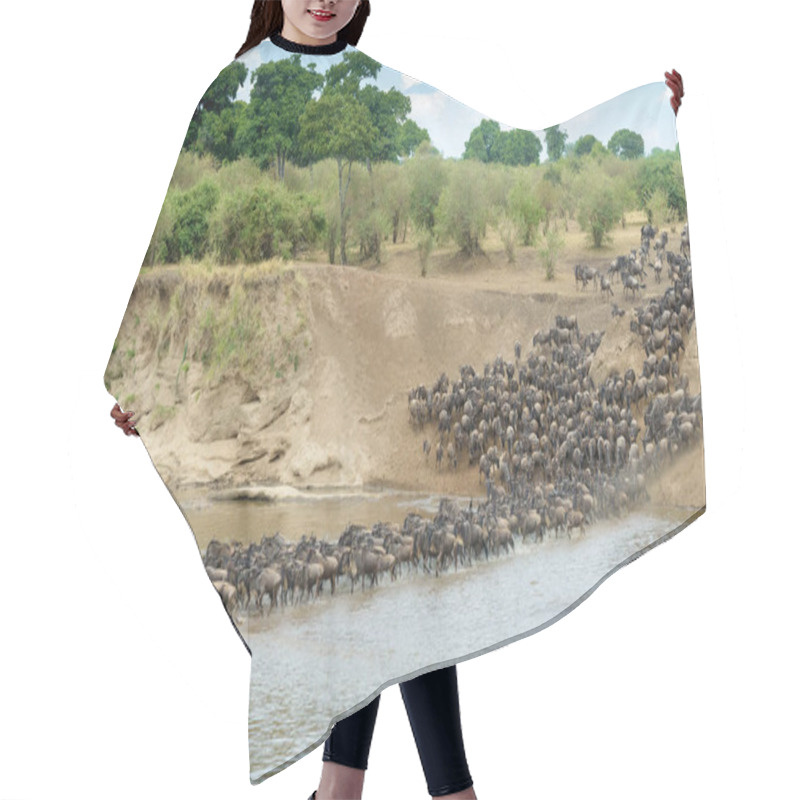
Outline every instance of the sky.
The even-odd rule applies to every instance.
[[[559,124],[568,134],[568,145],[587,133],[593,135],[605,145],[616,130],[628,128],[643,136],[646,156],[656,147],[673,151],[677,142],[675,117],[669,102],[670,92],[664,82],[655,82],[632,89],[591,108],[577,116]],[[375,82],[384,92],[394,87],[411,98],[412,110],[409,117],[430,134],[432,144],[447,158],[460,158],[470,134],[486,115],[425,82],[383,65]],[[250,75],[260,63],[290,56],[288,52],[266,40],[238,58],[249,68],[248,78],[236,98],[249,101]],[[341,61],[343,53],[318,56],[301,54],[301,62],[304,67],[314,63],[318,72],[325,73],[328,65]],[[541,160],[546,162],[545,130],[534,130],[543,145]],[[497,120],[503,131],[513,127]]]

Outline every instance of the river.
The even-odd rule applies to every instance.
[[[351,594],[349,578],[340,578],[333,598],[328,582],[320,599],[294,607],[281,607],[270,614],[240,616],[238,625],[252,651],[250,709],[251,779],[257,783],[289,765],[324,742],[333,718],[342,718],[368,703],[382,688],[439,666],[443,666],[501,647],[551,624],[584,600],[610,573],[687,525],[700,512],[693,508],[658,507],[632,513],[622,520],[603,520],[587,527],[586,536],[547,538],[540,544],[515,537],[515,552],[491,557],[440,575],[403,574],[393,583],[386,575],[379,586],[363,591],[359,583]],[[184,496],[182,507],[203,551],[211,538],[249,542],[278,531],[293,541],[303,533],[335,541],[349,522],[371,526],[376,520],[400,522],[412,511],[431,518],[438,509],[438,496],[385,491],[343,492],[329,491],[304,493],[302,498],[269,502],[246,500],[212,501]]]

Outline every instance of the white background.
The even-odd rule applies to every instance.
[[[506,0],[373,0],[373,12],[359,47],[382,62],[431,84],[504,123],[540,130],[676,68],[684,75],[686,95],[677,119],[691,224],[706,447],[707,513],[678,536],[612,576],[577,610],[541,633],[458,666],[464,738],[480,800],[518,797],[635,799],[797,797],[797,556],[797,186],[790,25],[775,1],[751,5],[687,2],[523,3]],[[114,399],[103,389],[103,372],[196,102],[245,39],[250,0],[103,1],[7,3],[2,8],[3,126],[2,406],[3,506],[0,592],[0,798],[307,798],[319,780],[322,748],[257,787],[250,786],[247,741],[249,659],[202,568],[194,538],[138,440],[123,436],[108,415]],[[364,794],[365,799],[428,797],[398,687],[383,691]]]

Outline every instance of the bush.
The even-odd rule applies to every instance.
[[[545,235],[545,245],[539,251],[545,266],[545,274],[547,280],[553,280],[555,276],[554,274],[555,266],[558,256],[562,249],[564,244],[564,240],[557,232],[554,227]]]
[[[370,209],[357,218],[354,225],[356,235],[359,241],[361,259],[366,260],[374,258],[377,264],[381,263],[383,241],[392,233],[392,221],[384,209],[376,206]]]
[[[473,160],[464,160],[453,165],[450,179],[441,194],[436,211],[437,238],[443,240],[452,239],[466,255],[471,256],[481,252],[480,241],[485,236],[486,226],[489,214],[489,207],[484,193],[487,177],[487,165]]]
[[[515,219],[504,210],[500,214],[497,227],[504,247],[508,262],[513,264],[516,260],[516,244],[519,234],[520,227]]]
[[[659,150],[642,160],[637,171],[634,183],[640,207],[646,209],[655,190],[661,190],[666,194],[668,207],[681,220],[686,219],[686,205],[685,188],[682,175],[682,167],[679,155],[676,151]]]
[[[538,225],[545,217],[545,209],[538,203],[532,179],[533,173],[527,170],[519,173],[516,181],[509,191],[507,205],[509,214],[514,218],[519,229],[523,246],[530,246],[536,243]]]
[[[314,199],[304,194],[292,195],[283,185],[265,182],[250,189],[239,189],[224,197],[214,221],[212,238],[220,263],[253,263],[279,256],[285,260],[295,256],[301,246],[316,243],[324,230],[325,221]]]
[[[432,252],[434,244],[434,236],[432,232],[426,228],[422,228],[417,244],[417,251],[420,259],[421,271],[421,276],[424,277],[427,275],[427,270],[430,256]]]
[[[208,233],[210,216],[217,204],[220,192],[215,182],[209,178],[205,178],[189,190],[170,189],[163,205],[142,265],[153,265],[159,263],[177,263],[187,257],[199,260],[208,252]]]
[[[589,234],[594,247],[600,247],[610,238],[609,234],[624,212],[624,205],[622,201],[622,188],[599,167],[584,169],[576,181],[576,190],[579,198],[578,203],[577,218],[582,230]]]
[[[188,191],[175,193],[174,198],[174,209],[175,217],[169,249],[170,261],[177,261],[184,257],[189,257],[199,261],[205,253],[208,245],[209,218],[219,199],[219,188],[211,179],[205,179]]]

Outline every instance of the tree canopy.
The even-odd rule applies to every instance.
[[[197,148],[196,144],[199,132],[203,122],[209,120],[214,127],[219,127],[214,118],[224,115],[233,108],[237,92],[244,83],[248,73],[247,67],[240,62],[233,62],[221,71],[219,75],[206,91],[197,106],[189,125],[182,149],[193,149],[204,150],[205,146]]]
[[[547,151],[548,161],[554,162],[559,160],[564,154],[567,137],[567,133],[561,130],[559,126],[555,125],[545,129],[545,136]]]
[[[510,165],[519,165],[538,164],[542,147],[541,140],[531,131],[520,129],[513,129],[509,131],[501,131],[499,123],[489,119],[483,119],[478,126],[471,131],[469,140],[465,144],[465,149],[462,157],[488,163],[500,163]]]
[[[640,158],[644,155],[644,141],[641,135],[628,129],[620,129],[614,133],[609,141],[607,146],[609,150],[623,160],[629,160]]]
[[[600,141],[597,138],[591,134],[585,134],[576,141],[573,152],[577,156],[585,155],[591,153],[594,145]]]
[[[247,66],[237,61],[225,68],[208,89],[195,110],[182,148],[201,154],[208,153],[221,163],[234,161],[247,155],[263,170],[275,168],[278,178],[283,181],[287,160],[300,166],[328,156],[329,148],[312,146],[310,132],[302,132],[302,124],[316,122],[322,112],[336,116],[334,101],[326,100],[321,110],[305,116],[307,107],[323,98],[341,97],[339,116],[357,108],[354,126],[370,136],[357,159],[368,163],[387,161],[396,163],[410,156],[430,134],[409,118],[411,98],[394,88],[384,91],[373,83],[381,69],[380,63],[361,52],[349,52],[323,74],[318,72],[314,63],[303,66],[300,53],[262,64],[250,73],[251,89],[249,102],[234,99],[248,77]],[[344,123],[338,119],[336,126],[338,140],[341,147]],[[369,126],[364,128],[364,114],[368,116]],[[351,153],[355,144],[345,148]],[[315,135],[321,130],[316,126]]]

